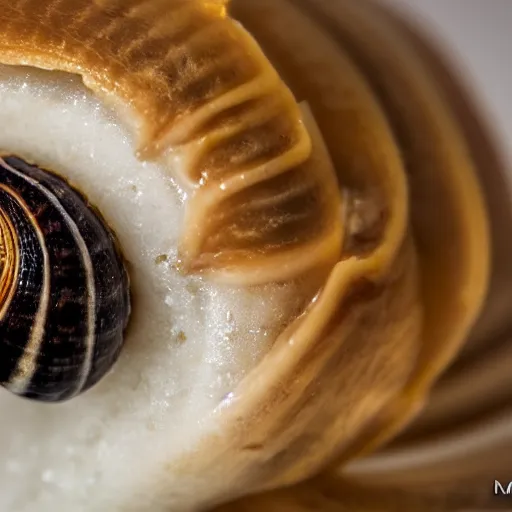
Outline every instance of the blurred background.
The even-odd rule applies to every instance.
[[[387,0],[381,2],[397,11],[441,56],[450,73],[464,91],[464,98],[460,97],[461,90],[452,90],[451,104],[466,128],[470,146],[477,156],[480,179],[487,197],[487,203],[491,218],[493,242],[493,275],[486,307],[465,348],[437,385],[425,410],[409,429],[380,454],[352,465],[354,474],[376,472],[385,480],[398,478],[402,481],[432,480],[435,474],[440,481],[461,476],[486,475],[490,478],[502,466],[512,479],[512,210],[512,102],[510,96],[512,89],[512,70],[509,64],[512,47],[512,0]]]

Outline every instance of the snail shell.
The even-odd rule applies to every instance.
[[[81,194],[58,176],[30,165],[17,157],[0,157],[0,199],[1,267],[0,288],[2,292],[0,311],[0,381],[5,388],[23,397],[50,402],[66,400],[88,389],[101,379],[114,363],[120,351],[129,314],[128,277],[114,238],[102,218]]]

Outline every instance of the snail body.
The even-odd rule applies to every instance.
[[[8,390],[28,398],[51,402],[68,399],[90,388],[109,370],[119,354],[130,311],[127,274],[112,234],[85,198],[62,179],[14,157],[0,158],[1,281],[0,332],[0,381]]]

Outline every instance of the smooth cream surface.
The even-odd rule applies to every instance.
[[[64,404],[50,405],[27,401],[0,390],[0,510],[4,512],[114,512],[128,510],[188,510],[200,497],[194,495],[194,480],[208,475],[182,475],[171,464],[192,450],[202,436],[218,427],[211,414],[240,380],[255,365],[304,301],[306,292],[299,284],[273,285],[247,289],[210,284],[197,278],[180,276],[175,268],[177,245],[184,213],[183,194],[176,186],[170,169],[136,160],[133,139],[111,110],[103,106],[84,86],[77,76],[4,65],[0,70],[0,150],[21,157],[64,175],[96,205],[119,237],[132,282],[133,312],[124,350],[112,372],[94,389]]]

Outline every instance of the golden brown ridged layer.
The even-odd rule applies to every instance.
[[[328,165],[318,166],[312,156],[315,152],[295,100],[254,41],[240,26],[225,16],[223,2],[204,2],[197,0],[1,0],[0,5],[0,63],[23,64],[81,74],[88,86],[128,114],[125,109],[137,117],[140,157],[178,162],[175,172],[189,196],[181,246],[182,267],[185,271],[209,273],[218,278],[251,284],[289,278],[320,265],[332,266],[340,256],[342,237],[342,210],[335,177]],[[299,203],[309,206],[299,214],[296,210]],[[294,192],[282,194],[290,185]]]
[[[354,439],[391,400],[398,395],[411,375],[420,348],[422,316],[415,245],[408,230],[408,200],[407,181],[399,150],[383,112],[364,78],[342,49],[338,48],[308,17],[286,0],[241,0],[232,3],[231,10],[258,39],[266,54],[298,97],[306,98],[329,149],[339,180],[362,205],[371,205],[375,211],[363,221],[374,235],[362,245],[352,245],[333,269],[317,299],[302,316],[282,334],[265,357],[234,390],[231,405],[219,409],[220,434],[205,440],[197,454],[183,461],[183,473],[213,474],[220,465],[232,481],[207,481],[198,491],[205,494],[214,485],[218,485],[220,499],[291,484],[313,474],[350,446]],[[355,220],[346,237],[354,231],[361,232]],[[362,208],[352,203],[354,211]]]

